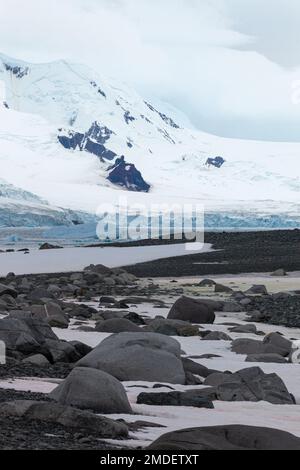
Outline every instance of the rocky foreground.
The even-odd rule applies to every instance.
[[[176,280],[161,283],[138,278],[121,269],[110,269],[100,265],[91,265],[82,272],[58,274],[15,276],[12,272],[0,280],[0,339],[6,343],[7,363],[0,366],[0,449],[105,449],[144,448],[164,450],[195,449],[300,449],[300,430],[289,417],[300,416],[300,405],[298,352],[295,341],[300,339],[299,291],[269,292],[267,287],[261,284],[242,290],[236,285],[225,285],[212,279],[205,279],[183,283]],[[283,277],[286,272],[276,271],[273,276]],[[169,410],[169,417],[162,410]]]

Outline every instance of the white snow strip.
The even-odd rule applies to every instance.
[[[19,275],[26,274],[50,273],[59,272],[81,271],[90,264],[102,264],[110,268],[128,265],[160,259],[188,255],[188,254],[210,252],[212,249],[210,244],[205,244],[201,250],[191,251],[186,249],[186,244],[176,244],[172,245],[150,246],[128,247],[116,247],[70,248],[46,250],[33,250],[26,256],[23,252],[7,253],[1,253],[0,275],[4,276],[11,272]]]
[[[0,381],[0,389],[14,390],[19,391],[29,392],[42,393],[48,394],[49,393],[56,388],[58,384],[53,381],[49,381],[52,379],[47,379],[41,380],[43,379],[29,378],[23,378],[21,379],[9,379]]]

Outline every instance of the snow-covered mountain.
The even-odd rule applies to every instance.
[[[99,205],[105,202],[117,203],[121,196],[126,196],[129,202],[154,203],[202,203],[216,221],[233,214],[241,218],[276,215],[279,219],[298,216],[300,183],[299,168],[300,144],[256,142],[221,138],[203,133],[185,126],[186,119],[174,110],[170,113],[149,103],[127,86],[114,80],[103,77],[85,66],[62,61],[45,64],[30,64],[0,54],[0,175],[6,183],[33,194],[37,199],[29,203],[63,212],[68,220],[72,220],[67,211],[95,214]],[[220,169],[204,166],[207,158],[221,156],[227,161]],[[116,162],[123,162],[116,172]]]

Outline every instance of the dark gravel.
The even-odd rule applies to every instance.
[[[47,367],[36,366],[31,364],[22,363],[20,362],[16,363],[8,358],[6,365],[0,365],[0,378],[3,379],[15,377],[24,377],[53,378],[63,379],[68,376],[72,369],[72,365],[63,363],[57,363],[53,365],[47,365]]]
[[[199,254],[190,254],[186,256],[169,258],[125,267],[127,271],[139,277],[161,277],[200,276],[216,274],[237,274],[251,272],[271,272],[281,268],[290,271],[300,270],[300,230],[284,230],[253,232],[233,232],[213,233],[209,232],[205,234],[205,242],[212,244],[215,249],[221,251]]]
[[[250,316],[249,321],[260,322],[288,327],[300,328],[300,296],[294,296],[281,298],[279,299],[272,296],[264,296],[262,297],[257,297],[251,298],[251,303],[246,308]]]
[[[30,421],[25,419],[9,418],[4,419],[0,418],[0,450],[103,450],[112,449],[112,447],[97,439],[98,438],[77,430],[66,428],[62,426],[50,423],[46,423],[39,421]]]
[[[22,418],[6,418],[4,419],[0,417],[0,450],[105,450],[112,449],[112,447],[99,440],[96,435],[92,435],[84,430],[65,427],[57,424]],[[27,400],[50,401],[47,395],[39,393],[17,391],[0,389],[0,402],[19,400]]]
[[[19,391],[11,389],[0,389],[0,403],[8,401],[23,400],[45,401],[51,401],[47,394],[31,392],[29,391],[23,392],[25,391]]]

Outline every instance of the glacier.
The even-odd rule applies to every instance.
[[[142,97],[124,83],[97,73],[88,67],[63,60],[45,64],[32,64],[0,54],[0,174],[2,182],[0,189],[0,225],[25,227],[54,226],[69,227],[83,223],[96,223],[98,213],[106,203],[117,206],[122,197],[130,204],[138,203],[150,207],[154,204],[199,204],[204,206],[206,225],[209,229],[292,228],[299,226],[299,196],[300,186],[299,165],[300,143],[278,143],[229,139],[207,134],[189,126],[188,119],[168,105]],[[122,155],[130,165],[135,166],[150,187],[149,192],[132,192],[107,180],[107,169]],[[63,139],[85,134],[91,129],[89,144],[82,146],[71,144],[62,145]],[[219,155],[227,161],[221,168],[205,167],[205,161]],[[96,123],[102,131],[104,157],[98,154],[99,136],[93,127]]]

